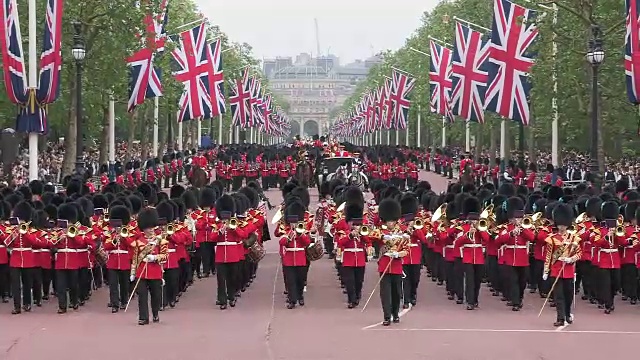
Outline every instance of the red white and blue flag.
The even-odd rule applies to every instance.
[[[210,87],[209,91],[211,98],[212,109],[211,114],[212,117],[218,116],[226,112],[226,108],[224,94],[224,81],[222,63],[221,44],[221,40],[219,39],[214,41],[207,46],[207,52],[208,60],[211,65],[210,71],[208,75],[209,87]]]
[[[232,114],[232,126],[239,126],[245,129],[250,121],[251,114],[250,111],[250,100],[251,94],[247,85],[242,79],[236,79],[234,84],[231,88],[229,100]]]
[[[2,0],[1,16],[2,24],[0,24],[0,40],[2,48],[3,76],[5,88],[10,101],[15,104],[25,104],[27,100],[27,82],[20,30],[18,10],[16,0]]]
[[[409,99],[409,95],[413,89],[415,84],[415,79],[408,76],[394,69],[392,78],[393,82],[392,91],[390,97],[392,101],[393,121],[395,130],[406,129],[408,122],[408,112],[410,108],[411,102]]]
[[[485,108],[502,116],[521,123],[525,126],[529,124],[530,116],[529,97],[532,85],[529,79],[529,74],[534,62],[534,54],[529,49],[539,34],[535,24],[536,11],[525,8],[506,0],[494,0],[494,17],[491,35],[490,55],[487,63],[488,75],[488,85],[486,93]]]
[[[176,80],[184,84],[184,90],[179,101],[179,110],[180,112],[179,121],[185,121],[202,118],[210,118],[212,106],[209,91],[209,82],[208,75],[210,68],[210,64],[208,60],[207,49],[205,24],[203,23],[189,30],[182,32],[179,39],[180,46],[175,48],[171,53],[177,67],[173,74]]]
[[[452,68],[452,50],[439,44],[430,39],[430,50],[431,56],[429,76],[430,88],[431,95],[430,102],[431,111],[446,117],[448,122],[454,122],[454,117],[451,108],[451,96],[452,82],[451,78]]]
[[[157,55],[163,51],[167,38],[166,30],[168,6],[168,0],[161,0],[158,14],[149,11],[144,19],[144,33],[138,34],[141,40],[142,48],[127,59],[127,64],[130,69],[128,111],[132,112],[135,108],[143,103],[146,98],[162,97],[161,72],[159,67],[154,66],[154,62]]]
[[[48,0],[45,26],[44,31],[43,50],[40,60],[40,64],[39,87],[37,93],[37,99],[40,104],[51,104],[60,96],[60,77],[62,62],[61,42],[62,34],[62,24],[63,4],[63,0]]]
[[[392,79],[386,78],[384,88],[384,108],[382,122],[383,128],[388,130],[392,128],[393,122],[393,111],[392,104],[393,106],[391,95],[393,91],[393,83]]]
[[[483,34],[477,31],[472,30],[467,26],[457,22],[456,27],[456,34],[451,72],[452,81],[451,106],[453,114],[461,117],[468,121],[484,123],[484,100],[486,91],[488,75],[486,67],[487,61],[489,54],[489,42],[483,38]]]

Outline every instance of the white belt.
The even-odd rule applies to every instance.
[[[526,245],[505,245],[505,248],[510,249],[528,249],[528,246]]]
[[[33,252],[36,253],[42,253],[47,252],[50,250],[48,249],[34,249]]]
[[[606,249],[599,249],[600,252],[609,253],[613,253],[618,252],[618,249],[608,249],[604,248]]]
[[[361,248],[347,248],[342,251],[347,252],[362,252],[365,250]]]
[[[77,251],[78,253],[82,252],[86,252],[89,250],[87,249],[78,249]]]
[[[5,248],[5,245],[0,245],[0,248]]]
[[[452,249],[456,246],[454,245],[448,245],[444,246],[444,248]]]
[[[128,254],[129,252],[125,250],[113,250],[109,251],[109,254]]]
[[[217,243],[217,245],[228,246],[240,245],[238,244],[240,243],[234,242],[221,242]]]
[[[304,251],[307,249],[303,248],[285,248],[285,251]]]
[[[175,253],[176,251],[176,249],[168,249],[168,253]]]
[[[461,247],[472,248],[480,248],[484,246],[481,244],[466,244]]]
[[[62,249],[57,250],[57,252],[62,253],[75,253],[80,252],[79,250],[75,249],[64,248]]]
[[[410,247],[417,247],[420,245],[416,243],[412,243],[411,242]]]
[[[12,251],[32,251],[32,248],[13,248]]]

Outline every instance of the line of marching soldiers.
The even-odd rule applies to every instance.
[[[264,256],[262,241],[269,236],[263,227],[266,210],[261,205],[259,186],[252,184],[235,194],[227,195],[218,181],[200,190],[173,186],[169,195],[161,191],[153,184],[143,183],[133,192],[115,183],[108,184],[101,194],[92,195],[80,181],[74,179],[69,182],[64,193],[58,193],[37,181],[16,190],[2,189],[0,207],[0,294],[5,304],[12,295],[14,304],[13,315],[32,310],[32,304],[39,306],[48,299],[53,281],[58,304],[58,313],[65,314],[70,307],[76,311],[88,299],[92,289],[104,280],[108,282],[110,295],[109,306],[114,313],[126,308],[137,289],[139,309],[139,324],[149,324],[148,296],[151,295],[151,310],[154,322],[159,321],[158,313],[166,307],[174,307],[193,280],[194,272],[200,275],[201,264],[216,264],[218,269],[218,304],[235,306],[235,300],[253,281],[259,260]],[[253,247],[246,244],[246,239],[254,239]]]
[[[370,185],[375,198],[366,204],[359,189],[345,186],[336,180],[321,187],[321,208],[326,232],[325,247],[329,253],[334,253],[340,279],[347,295],[349,309],[359,305],[366,261],[377,257],[379,274],[399,274],[403,279],[395,282],[383,276],[380,283],[385,325],[392,319],[396,322],[401,299],[405,308],[417,303],[417,292],[422,264],[433,281],[445,286],[448,298],[473,310],[479,307],[479,294],[482,282],[486,281],[493,296],[500,297],[514,312],[522,309],[525,291],[528,284],[531,293],[539,292],[540,296],[550,300],[557,313],[556,327],[574,322],[571,306],[582,285],[583,300],[588,300],[609,314],[614,310],[614,298],[620,290],[623,299],[637,304],[640,258],[639,234],[640,196],[637,191],[626,191],[615,195],[608,191],[598,194],[593,189],[580,186],[573,190],[551,186],[531,193],[510,183],[503,184],[496,190],[491,183],[477,189],[472,185],[453,184],[446,194],[435,195],[427,182],[419,182],[412,192],[401,192],[395,187],[377,181]],[[398,265],[387,268],[389,256],[393,260],[396,255],[402,258]],[[396,242],[390,242],[391,229],[397,226]],[[406,252],[387,249],[399,244]]]

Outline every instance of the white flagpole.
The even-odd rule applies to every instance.
[[[472,149],[470,149],[471,145],[470,128],[470,123],[468,120],[465,124],[465,147],[465,151],[468,152]]]
[[[115,144],[115,101],[112,94],[109,101],[109,161],[112,166],[115,162],[115,151],[116,153]]]
[[[442,148],[444,149],[446,146],[446,118],[444,115],[442,118]]]
[[[159,149],[158,148],[158,134],[159,130],[158,126],[159,112],[159,97],[154,97],[153,120],[153,136],[152,153],[155,158],[156,156],[157,158]]]
[[[559,150],[559,135],[558,124],[559,116],[557,102],[558,91],[557,70],[556,62],[557,60],[557,48],[556,33],[554,32],[552,36],[552,50],[553,64],[552,73],[553,89],[552,108],[553,112],[552,129],[552,165],[556,167],[560,166],[558,154]],[[557,5],[553,2],[553,25],[557,25],[558,10]]]
[[[202,119],[197,119],[197,143],[199,149],[202,145]]]
[[[416,144],[417,148],[420,148],[421,146],[421,107],[419,104],[418,108],[417,125],[417,129]]]
[[[220,145],[222,144],[222,140],[223,122],[223,117],[221,113],[219,116],[219,120],[218,141],[218,145]]]
[[[177,146],[179,151],[183,150],[183,123],[182,121],[178,121],[178,142]],[[179,119],[180,119],[180,111],[177,111],[176,118]]]
[[[28,21],[28,40],[29,56],[28,60],[29,64],[28,85],[30,89],[36,89],[38,85],[37,61],[36,30],[37,32],[36,13],[36,0],[29,0],[28,5],[29,20]],[[34,180],[38,179],[38,133],[29,133],[29,180]],[[78,157],[83,155],[81,154],[77,154]]]

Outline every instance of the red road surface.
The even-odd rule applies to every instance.
[[[424,275],[420,285],[417,306],[402,315],[401,322],[386,328],[376,324],[383,319],[377,291],[366,310],[346,308],[346,299],[339,286],[331,260],[324,258],[311,265],[305,308],[285,309],[282,277],[276,241],[272,240],[266,246],[269,253],[261,263],[256,281],[242,296],[236,308],[220,311],[215,305],[215,277],[199,280],[182,297],[176,308],[161,312],[161,323],[144,326],[137,326],[137,307],[135,300],[127,313],[111,314],[106,305],[108,300],[107,289],[98,290],[86,306],[65,315],[56,315],[55,298],[41,308],[16,316],[10,315],[11,304],[0,304],[0,359],[30,360],[35,359],[95,360],[110,359],[161,360],[165,359],[264,360],[268,359],[309,360],[348,359],[386,360],[395,359],[482,360],[597,359],[632,358],[638,354],[637,345],[640,340],[640,306],[632,306],[618,299],[616,311],[609,315],[578,299],[575,324],[557,331],[552,326],[555,316],[554,309],[546,309],[541,317],[536,317],[543,301],[536,295],[526,294],[523,311],[514,313],[485,289],[481,290],[480,309],[472,312],[446,299],[444,288],[437,286]],[[377,282],[374,264],[368,264],[363,296],[368,296]],[[423,171],[421,178],[430,181],[435,191],[445,190],[447,179]],[[267,193],[274,204],[282,200],[279,191],[272,190]],[[317,193],[312,189],[312,201]]]

